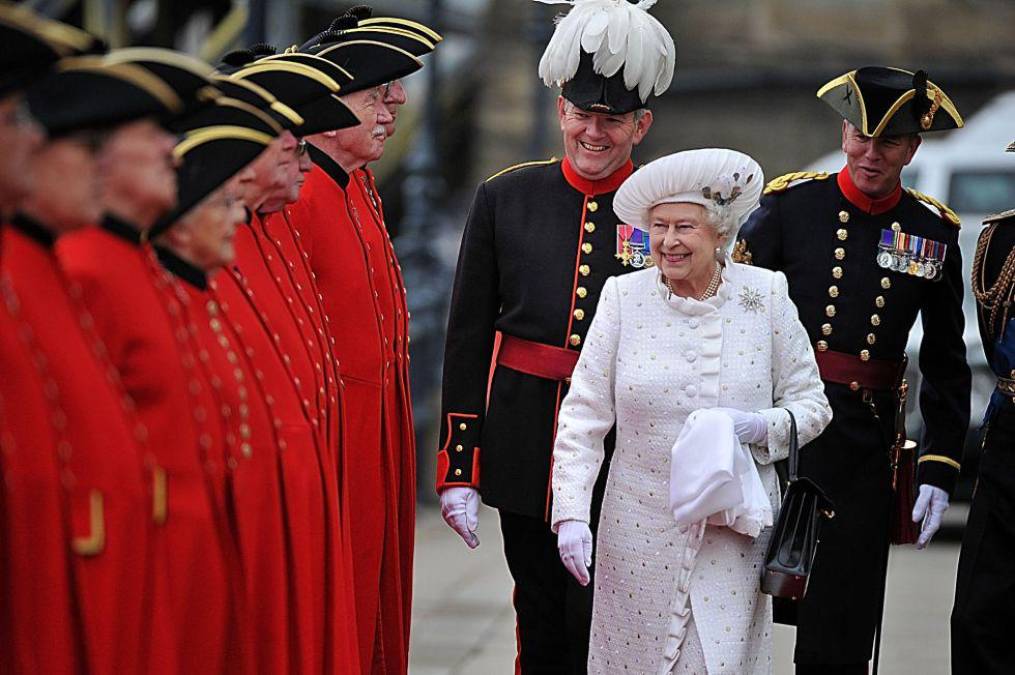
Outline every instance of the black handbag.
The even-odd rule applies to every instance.
[[[765,558],[765,567],[761,582],[761,591],[774,597],[794,601],[805,596],[809,576],[820,539],[820,529],[822,521],[834,517],[833,505],[820,487],[810,479],[798,476],[799,448],[796,422],[792,413],[787,410],[790,416],[789,465],[788,484],[784,493],[782,505],[772,532]]]

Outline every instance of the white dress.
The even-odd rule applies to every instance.
[[[779,494],[773,463],[788,453],[789,418],[783,408],[790,408],[796,417],[801,445],[815,438],[832,419],[809,341],[789,295],[783,274],[727,261],[718,295],[703,302],[669,295],[654,267],[607,280],[560,413],[553,458],[553,528],[568,518],[589,522],[591,494],[603,459],[603,438],[616,423],[617,439],[606,488],[596,544],[596,574],[589,668],[591,674],[693,672],[742,674],[771,672],[771,602],[759,589],[768,530],[755,540],[722,527],[677,526],[668,510],[670,451],[688,415],[696,409],[722,406],[761,413],[768,421],[768,446],[750,446],[764,485],[777,513]],[[696,655],[704,664],[688,663]]]

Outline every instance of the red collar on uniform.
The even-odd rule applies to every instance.
[[[604,194],[616,191],[620,186],[633,172],[633,163],[630,159],[612,174],[604,179],[596,180],[589,180],[579,175],[566,157],[561,164],[562,170],[565,178],[570,185],[577,190],[587,195],[595,195]]]
[[[837,182],[841,192],[851,204],[863,212],[872,215],[877,215],[891,210],[899,203],[902,193],[901,182],[888,196],[878,199],[872,199],[857,188],[853,182],[845,166],[837,175]]]

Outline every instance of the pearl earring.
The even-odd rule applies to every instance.
[[[722,247],[717,246],[714,250],[714,255],[716,262],[720,263],[723,262],[724,258]]]

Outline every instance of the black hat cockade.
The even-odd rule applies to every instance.
[[[650,96],[663,94],[671,83],[675,67],[676,51],[672,38],[662,24],[646,12],[656,0],[642,0],[636,4],[612,0],[573,0],[570,12],[557,20],[556,28],[539,62],[539,76],[548,87],[561,87],[561,95],[576,106],[589,112],[609,114],[623,114],[647,107]]]
[[[369,17],[369,7],[357,6],[333,21],[328,29],[311,38],[299,47],[299,52],[318,56],[336,64],[352,74],[352,80],[343,87],[343,94],[348,94],[382,85],[407,76],[419,70],[423,65],[418,56],[432,51],[435,43],[424,37],[418,31],[382,26],[364,27],[359,24],[361,20]]]
[[[68,25],[40,17],[24,7],[2,3],[0,7],[0,97],[24,88],[46,73],[60,58],[103,53],[106,48],[105,43],[88,33]]]
[[[174,148],[174,156],[178,162],[177,175],[177,206],[148,230],[147,237],[152,240],[168,229],[201,202],[257,158],[278,135],[254,129],[259,123],[256,118],[251,118],[247,124],[212,126],[201,128],[187,134]]]
[[[98,130],[110,128],[146,117],[161,119],[180,114],[184,109],[184,102],[173,88],[144,68],[130,63],[106,63],[103,57],[85,56],[61,60],[53,73],[26,91],[26,98],[30,111],[52,138],[81,130]]]
[[[964,123],[953,103],[940,87],[927,79],[927,74],[922,70],[915,73],[897,68],[874,66],[854,70],[832,80],[819,89],[817,96],[868,137],[894,136],[952,129],[962,127]]]

